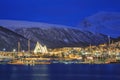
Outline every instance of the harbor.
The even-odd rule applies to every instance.
[[[31,53],[32,54],[26,55],[20,55],[22,56],[18,55],[14,56],[13,53],[8,53],[6,52],[1,54],[9,54],[9,56],[7,55],[8,56],[4,55],[5,56],[1,55],[3,56],[0,55],[0,63],[3,64],[12,64],[25,65],[29,65],[34,64],[32,65],[43,64],[58,64],[56,63],[61,64],[107,64],[114,63],[118,63],[120,62],[119,57],[120,56],[115,55],[117,56],[106,56],[108,57],[104,56],[106,57],[102,56],[95,56],[79,55],[80,56],[76,55],[79,57],[71,57],[71,55],[69,55],[65,57],[60,57],[59,55],[53,56],[54,55],[48,56],[47,57],[44,55],[50,55],[46,53],[46,54],[39,55],[35,55]],[[18,53],[21,54],[26,54],[24,53]]]

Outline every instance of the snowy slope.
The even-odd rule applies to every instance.
[[[88,46],[89,44],[96,45],[107,42],[108,40],[107,36],[100,34],[94,34],[90,32],[86,31],[82,31],[76,28],[73,28],[68,26],[58,25],[43,23],[34,22],[22,21],[6,20],[0,20],[0,25],[10,29],[11,30],[12,30],[17,33],[32,41],[36,42],[38,41],[42,43],[43,44],[48,45],[46,46],[51,48],[62,47],[67,47],[72,46],[70,47],[84,46]]]
[[[17,51],[18,41],[21,43],[21,50],[27,50],[27,43],[28,39],[10,30],[6,28],[0,26],[0,50],[1,52],[4,48],[8,51],[13,51],[11,50],[16,49]]]
[[[38,22],[25,21],[13,20],[0,20],[0,26],[3,26],[13,30],[15,29],[22,28],[33,28],[31,27],[44,28],[42,29],[46,28],[57,27],[63,27],[61,28],[67,27],[71,27],[69,26],[59,25],[55,24],[51,24]]]
[[[106,36],[99,34],[95,34],[85,31],[87,32],[83,32],[81,31],[76,29],[66,28],[48,28],[44,29],[38,28],[20,28],[22,29],[17,29],[16,32],[17,32],[25,37],[34,41],[38,41],[48,46],[49,47],[61,47],[76,46],[86,46],[90,44],[97,45],[101,43],[107,42],[108,40]]]
[[[98,13],[92,16],[86,18],[81,22],[80,27],[81,29],[97,33],[100,33],[111,36],[112,37],[119,37],[120,35],[120,13],[110,12],[101,12],[99,13]]]

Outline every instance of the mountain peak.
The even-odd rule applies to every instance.
[[[112,37],[116,37],[120,36],[120,12],[100,12],[96,14],[88,17],[86,18],[81,22],[80,27],[81,29],[97,33],[101,33],[106,35],[110,35]]]

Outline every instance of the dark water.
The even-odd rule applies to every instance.
[[[48,65],[39,65],[31,66],[27,65],[29,66],[21,65],[0,65],[0,80],[120,80],[120,64],[102,64],[98,65],[92,64],[67,64],[69,65],[61,64],[52,64]]]

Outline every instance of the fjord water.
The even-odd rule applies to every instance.
[[[47,64],[43,65],[32,65],[34,66],[26,65],[7,65],[9,64],[3,65],[1,63],[0,68],[0,80],[120,80],[120,64],[53,64],[45,65]]]

